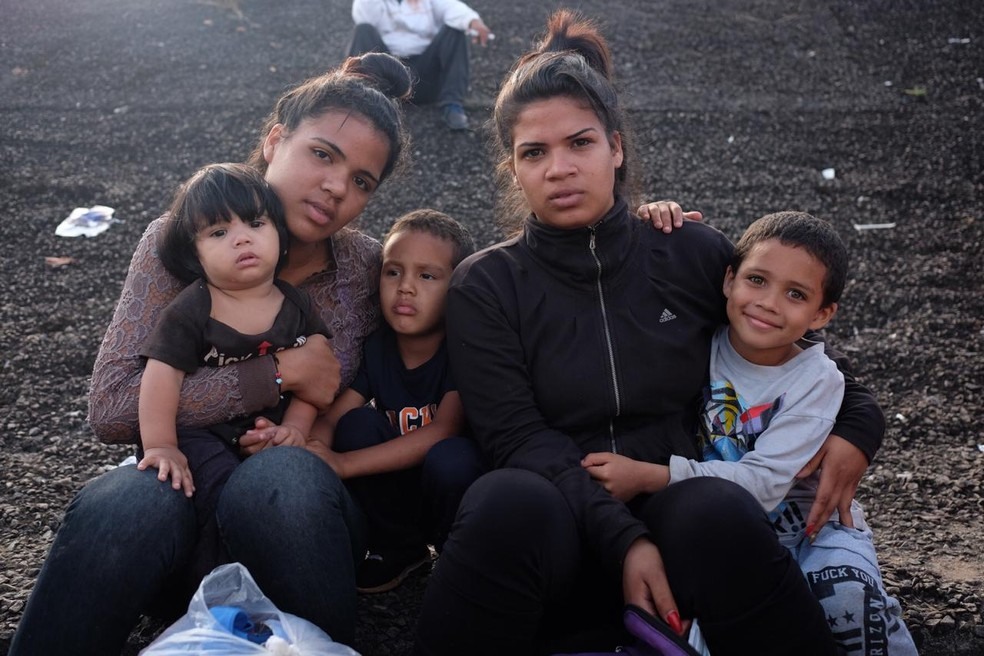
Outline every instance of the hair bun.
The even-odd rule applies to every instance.
[[[342,66],[342,72],[362,77],[372,86],[388,97],[397,100],[403,100],[408,98],[412,89],[412,78],[409,69],[397,58],[389,54],[372,52],[346,59]]]
[[[606,41],[599,31],[597,24],[576,11],[562,9],[554,13],[548,20],[547,33],[538,44],[537,51],[541,53],[554,52],[573,51],[581,55],[594,70],[612,81],[614,73],[611,52]]]

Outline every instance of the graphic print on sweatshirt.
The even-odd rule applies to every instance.
[[[757,438],[768,429],[772,419],[781,410],[785,394],[781,395],[773,401],[750,407],[728,380],[713,381],[704,391],[704,405],[701,446],[705,460],[739,461],[744,454],[754,449]]]
[[[713,460],[735,462],[754,449],[757,438],[768,429],[772,420],[782,410],[785,393],[772,401],[752,406],[747,403],[729,380],[714,380],[704,389],[704,410],[702,414],[700,445],[704,461]],[[778,534],[795,533],[805,529],[805,520],[798,505],[783,501],[769,513],[769,518]]]

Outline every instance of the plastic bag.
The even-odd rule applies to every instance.
[[[203,579],[191,601],[187,613],[163,632],[152,644],[140,652],[140,656],[186,656],[190,653],[223,656],[256,654],[266,656],[359,656],[358,652],[342,644],[332,641],[328,634],[312,623],[297,616],[280,611],[261,591],[245,567],[238,563],[219,566]]]
[[[81,207],[75,208],[70,215],[57,226],[54,234],[64,237],[75,237],[79,236],[92,237],[96,236],[108,229],[111,223],[118,222],[113,216],[115,210],[110,207],[97,205],[89,208]]]

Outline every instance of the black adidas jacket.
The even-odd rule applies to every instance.
[[[625,202],[620,202],[594,227],[561,231],[529,218],[522,235],[473,255],[458,267],[453,277],[447,304],[448,346],[453,370],[471,427],[495,467],[518,467],[536,472],[555,483],[567,499],[586,543],[610,566],[619,568],[629,544],[648,530],[588,475],[579,462],[588,452],[611,450],[636,459],[666,464],[671,454],[697,459],[698,400],[708,372],[711,335],[726,320],[722,281],[734,247],[723,234],[704,224],[688,223],[668,236],[629,214]],[[834,429],[871,457],[880,444],[885,421],[870,392],[849,378],[844,405],[848,422]]]

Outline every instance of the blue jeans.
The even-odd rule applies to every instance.
[[[140,615],[157,604],[186,565],[199,537],[193,502],[156,479],[156,470],[139,471],[133,465],[115,469],[89,482],[71,502],[26,606],[8,655],[119,655]],[[261,589],[280,609],[312,621],[341,643],[352,641],[356,618],[355,562],[364,554],[362,515],[334,472],[317,457],[300,448],[276,447],[251,456],[235,469],[221,493],[216,511],[220,532],[231,559],[245,564]]]

